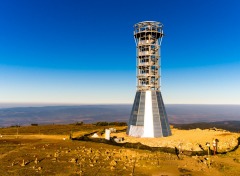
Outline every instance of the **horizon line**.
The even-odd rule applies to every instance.
[[[83,106],[104,105],[131,105],[132,107],[132,103],[58,103],[40,102],[0,102],[0,109],[7,108],[25,107],[38,107],[55,106]],[[171,103],[165,103],[165,105],[198,105],[219,106],[240,106],[240,104],[223,104],[217,103],[219,104],[207,103]]]

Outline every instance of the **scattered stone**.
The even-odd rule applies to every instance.
[[[97,133],[95,133],[90,137],[97,138],[99,137]]]
[[[117,164],[118,163],[114,160],[113,159],[110,163],[111,166],[116,166]]]
[[[114,128],[109,128],[109,129],[111,133],[115,133],[116,131],[116,129]]]
[[[39,163],[38,159],[36,157],[34,163],[37,164]]]
[[[55,158],[59,156],[58,152],[55,152],[54,155]]]
[[[54,163],[55,162],[57,161],[57,158],[55,157],[51,159]]]
[[[81,170],[80,171],[76,171],[76,174],[80,174],[84,172]]]
[[[108,156],[107,155],[106,160],[108,160],[112,157]]]
[[[100,155],[100,153],[96,153],[95,156],[95,157],[99,157]]]
[[[118,143],[124,141],[124,138],[122,137],[118,137],[120,138],[116,138],[112,139],[115,140],[113,141]]]
[[[75,158],[71,158],[69,162],[73,163],[77,163],[77,160],[79,159]]]

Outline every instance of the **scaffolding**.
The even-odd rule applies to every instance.
[[[163,35],[163,26],[160,22],[150,21],[143,21],[145,22],[141,22],[134,25],[134,35],[136,46],[137,52],[136,50],[137,60],[137,90],[139,91],[156,90],[160,90],[160,56],[160,48]]]

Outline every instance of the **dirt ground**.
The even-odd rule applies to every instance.
[[[79,175],[83,176],[87,175],[92,176],[98,175],[99,176],[127,175],[146,176],[150,175],[157,176],[200,176],[204,175],[209,176],[221,176],[225,175],[230,176],[238,176],[240,172],[240,149],[224,154],[220,154],[215,156],[210,156],[210,161],[207,156],[187,156],[180,153],[179,158],[174,154],[125,148],[106,144],[80,141],[72,141],[67,138],[67,135],[63,136],[54,134],[42,135],[28,135],[24,134],[19,136],[13,135],[3,135],[0,139],[0,176],[11,175],[16,176],[45,175],[72,176]],[[180,130],[176,130],[170,138],[157,138],[155,141],[176,140],[180,137],[180,141],[175,142],[182,142],[183,139],[191,141],[194,137],[190,138],[192,131],[189,131],[189,135],[187,138],[187,130],[182,132],[186,134],[186,138],[183,138]],[[239,134],[230,134],[223,137],[231,139]],[[214,138],[209,133],[207,138],[203,140]],[[211,134],[220,135],[215,132],[211,132]],[[154,139],[150,139],[151,143],[154,143]],[[138,138],[135,140],[147,140]],[[220,141],[223,139],[219,137]]]
[[[145,145],[153,147],[168,147],[173,148],[177,147],[177,148],[181,147],[182,150],[195,151],[200,151],[203,149],[201,148],[207,149],[206,143],[209,142],[212,149],[212,144],[214,139],[218,139],[218,151],[221,152],[225,152],[229,151],[235,147],[238,143],[238,139],[240,135],[239,133],[233,133],[223,130],[218,129],[212,130],[200,130],[202,129],[185,130],[171,129],[172,133],[172,136],[160,138],[137,138],[129,136],[127,136],[125,132],[119,133],[112,133],[111,136],[124,137],[124,142],[136,143],[139,142]]]

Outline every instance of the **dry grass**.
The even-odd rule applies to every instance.
[[[104,128],[109,128],[113,127],[117,129],[117,130],[121,130],[127,128],[125,127],[119,126],[121,127],[107,126],[97,126],[90,124],[80,125],[48,125],[34,126],[30,126],[14,127],[0,128],[0,135],[6,136],[7,135],[13,135],[21,137],[24,137],[24,135],[29,135],[29,137],[46,138],[56,138],[60,139],[65,138],[69,138],[71,133],[72,137],[75,137],[80,136],[97,131],[103,131],[106,129]]]
[[[82,126],[74,125],[49,125],[31,126],[13,127],[4,128],[0,128],[0,134],[5,135],[16,135],[18,130],[18,134],[25,134],[23,135],[30,134],[36,134],[55,135],[69,135],[71,131],[74,132],[78,132],[82,131],[86,132],[96,130],[104,129],[104,127],[96,127],[95,125],[88,124],[84,125],[80,125]]]
[[[238,148],[236,151],[223,155],[211,156],[211,165],[209,169],[206,163],[206,156],[196,157],[190,157],[181,155],[179,160],[176,155],[159,152],[153,152],[142,150],[130,149],[99,143],[85,142],[66,140],[62,140],[63,137],[69,135],[69,130],[73,130],[75,134],[84,134],[90,132],[104,129],[106,127],[82,126],[73,127],[72,125],[46,125],[41,127],[42,134],[39,135],[35,127],[21,127],[18,139],[15,135],[15,128],[8,128],[1,129],[0,133],[5,134],[0,140],[0,176],[16,175],[20,176],[45,175],[73,176],[78,175],[87,176],[96,175],[101,176],[106,175],[110,176],[117,175],[135,175],[139,176],[158,175],[178,176],[183,175],[205,176],[238,175],[240,172],[240,164],[238,162],[240,150]],[[181,136],[176,130],[173,136],[176,139]],[[21,166],[23,159],[26,162],[26,166]],[[191,137],[191,134],[187,135],[187,130],[184,132],[187,137]],[[69,162],[74,158],[78,160],[75,162]],[[39,162],[35,163],[36,157]],[[119,127],[120,130],[125,127]],[[227,138],[231,135],[228,135],[224,138]],[[56,162],[53,158],[57,158]],[[197,137],[193,135],[192,138]],[[169,138],[162,138],[166,140]]]

